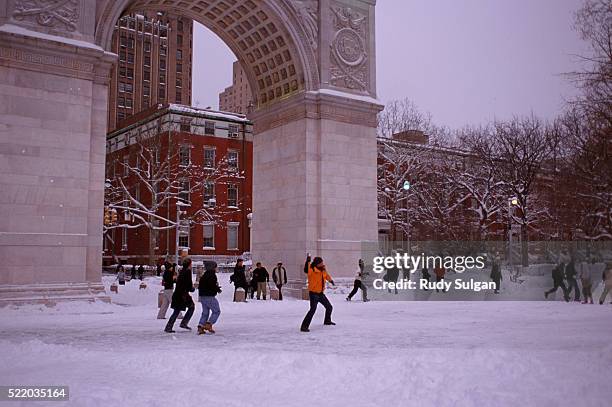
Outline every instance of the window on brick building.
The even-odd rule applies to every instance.
[[[238,131],[238,127],[239,126],[230,124],[229,126],[228,124],[228,137],[231,138],[238,138],[239,134]]]
[[[144,44],[144,51],[147,52],[151,52],[151,42],[149,41],[145,41]]]
[[[177,63],[176,66],[177,73],[182,73],[182,63]]]
[[[208,207],[214,207],[216,206],[215,195],[215,185],[213,181],[205,181],[203,187],[203,197],[204,205]]]
[[[143,73],[143,80],[146,81],[150,81],[150,71],[148,70],[144,70]]]
[[[229,150],[227,154],[228,167],[233,170],[237,170],[239,166],[239,158],[238,151],[234,150]]]
[[[176,86],[177,88],[181,88],[182,86],[182,79],[180,78],[176,78]]]
[[[176,59],[178,60],[182,60],[182,50],[177,50],[176,53]]]
[[[127,56],[127,62],[130,63],[134,63],[134,54],[132,53],[128,53]]]
[[[177,34],[177,45],[178,47],[182,47],[183,43],[183,36],[179,34],[178,36]]]
[[[184,28],[184,25],[182,20],[178,20],[177,27],[177,31],[179,32],[183,32]]]
[[[228,207],[237,207],[238,201],[238,186],[234,184],[228,184],[227,187],[227,203]]]
[[[158,99],[165,99],[165,87],[161,86],[158,89]]]
[[[227,249],[230,250],[237,250],[238,248],[238,236],[239,224],[237,223],[228,223],[227,228]]]
[[[215,228],[215,224],[213,223],[205,223],[203,226],[203,245],[205,249],[214,249],[215,247],[214,236]]]
[[[215,133],[215,122],[209,121],[205,121],[205,131],[204,131],[206,135],[214,135]]]
[[[165,70],[166,68],[166,60],[164,59],[160,59],[160,63],[159,64],[160,70]]]
[[[182,166],[187,166],[190,164],[191,160],[190,154],[191,150],[190,146],[184,145],[183,145],[179,147],[179,164]]]
[[[126,70],[126,74],[127,78],[133,79],[134,73],[134,69],[132,68],[127,68]]]
[[[205,147],[204,150],[204,167],[209,168],[214,168],[215,166],[216,154],[216,149],[213,147]]]
[[[151,64],[151,59],[150,55],[145,55],[144,60],[144,65],[146,66],[150,66]]]

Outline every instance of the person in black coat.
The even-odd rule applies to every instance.
[[[569,294],[566,287],[564,283],[564,272],[565,264],[561,263],[555,267],[552,271],[552,276],[554,285],[553,288],[545,292],[545,299],[549,295],[557,291],[558,287],[562,288],[564,296],[566,302],[569,302]]]
[[[267,284],[269,281],[269,274],[266,268],[262,266],[262,265],[259,261],[256,265],[256,269],[253,272],[253,278],[257,283],[257,298],[259,301],[262,293],[263,295],[263,300],[266,300],[267,288]]]
[[[427,285],[430,281],[431,276],[427,267],[423,267],[421,271],[421,278],[427,281]],[[428,291],[427,286],[426,284],[426,288],[425,286],[424,291]]]
[[[246,276],[245,267],[243,264],[243,259],[238,259],[236,265],[235,265],[233,274],[230,277],[230,282],[234,284],[235,288],[234,295],[234,301],[236,301],[236,289],[240,288],[244,289],[245,293],[245,301],[246,299],[246,294],[248,291],[248,284]]]
[[[142,264],[138,266],[138,277],[141,281],[143,280],[144,272],[144,268]]]
[[[195,291],[193,286],[191,266],[191,258],[187,258],[183,260],[183,266],[177,278],[175,290],[172,296],[171,307],[173,309],[173,313],[169,319],[164,332],[174,333],[173,326],[181,311],[188,309],[182,320],[180,327],[184,329],[191,330],[188,324],[195,310],[195,305],[191,296],[191,293]]]
[[[198,334],[203,334],[207,331],[211,333],[215,333],[213,326],[218,319],[221,312],[218,300],[216,298],[217,294],[221,293],[222,291],[218,283],[216,272],[217,264],[211,261],[212,262],[205,262],[206,271],[201,275],[198,286],[199,300],[202,306],[202,312],[198,327]]]
[[[580,301],[580,291],[576,277],[577,275],[574,258],[571,258],[565,269],[565,278],[567,281],[567,292],[568,298],[571,293],[574,289],[574,301]]]
[[[501,289],[501,282],[503,278],[502,275],[500,265],[496,257],[493,261],[490,276],[491,279],[495,284],[494,294],[499,294],[499,290]]]
[[[136,265],[134,264],[132,264],[131,271],[131,279],[135,279],[136,277]]]

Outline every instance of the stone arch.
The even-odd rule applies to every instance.
[[[245,70],[255,99],[255,107],[261,108],[275,103],[303,91],[315,90],[319,89],[319,73],[316,56],[317,35],[316,28],[316,10],[304,11],[305,5],[301,1],[283,0],[206,0],[195,1],[173,0],[112,0],[99,3],[96,25],[95,42],[105,49],[109,49],[114,28],[117,21],[124,13],[132,11],[167,11],[180,14],[201,23],[218,35],[235,54]],[[305,15],[311,16],[305,19]]]

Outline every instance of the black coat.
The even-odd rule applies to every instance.
[[[198,286],[199,297],[210,296],[214,297],[222,290],[219,286],[217,276],[215,272],[211,270],[207,270],[200,278]]]
[[[193,300],[190,293],[195,291],[192,280],[192,274],[190,269],[183,268],[179,273],[176,283],[176,287],[172,297],[171,308],[177,310],[177,309],[183,311],[187,308],[194,305]]]
[[[162,278],[164,289],[173,289],[174,287],[174,275],[173,271],[169,268],[167,268],[164,272]]]
[[[568,281],[575,280],[577,272],[576,273],[575,265],[573,261],[570,261],[567,265],[565,269],[565,277]]]
[[[230,281],[233,282],[236,288],[240,287],[245,288],[248,286],[245,270],[245,266],[244,265],[242,266],[235,266],[234,269],[234,273],[230,277]]]
[[[501,281],[502,279],[502,275],[500,267],[498,263],[493,263],[492,270],[491,268],[490,278],[494,281]]]
[[[253,279],[257,282],[268,282],[269,280],[269,274],[266,268],[264,267],[259,267],[261,268],[256,268],[253,272]]]
[[[562,263],[556,267],[552,270],[552,277],[555,284],[559,284],[563,283],[564,278],[564,274],[563,270],[564,268],[564,264]]]

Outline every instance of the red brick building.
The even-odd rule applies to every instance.
[[[213,259],[220,261],[235,258],[250,249],[250,218],[252,194],[252,124],[245,116],[172,104],[153,107],[128,119],[125,126],[108,134],[106,177],[109,191],[119,191],[105,194],[107,207],[116,209],[116,222],[105,227],[104,256],[106,264],[119,260],[150,264],[167,255],[173,256],[176,251],[176,227],[168,227],[167,219],[177,224],[177,201],[181,200],[189,204],[179,223],[179,250],[186,249],[194,260]],[[166,193],[172,184],[181,186],[175,193]],[[153,208],[158,218],[151,215]]]

